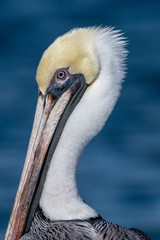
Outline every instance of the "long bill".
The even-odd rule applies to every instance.
[[[5,240],[19,240],[22,235],[25,231],[24,229],[29,213],[32,204],[33,198],[37,200],[36,201],[35,208],[37,207],[39,201],[40,195],[35,197],[34,195],[36,191],[37,186],[41,180],[42,170],[44,167],[47,157],[48,152],[52,146],[51,142],[53,141],[54,135],[57,130],[57,126],[62,129],[59,131],[62,132],[64,125],[67,120],[66,118],[64,122],[65,114],[65,109],[70,108],[70,111],[67,110],[67,115],[71,114],[75,106],[79,101],[82,95],[86,88],[83,80],[83,85],[79,89],[80,84],[72,84],[56,101],[49,93],[45,98],[40,92],[38,99],[34,121],[28,149],[24,166],[19,185],[15,200],[9,222],[5,237]],[[32,210],[32,215],[33,215],[36,209]],[[42,186],[45,180],[43,179]],[[30,219],[34,217],[30,216]]]

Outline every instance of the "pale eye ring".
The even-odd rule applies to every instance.
[[[65,71],[63,70],[59,70],[57,73],[57,78],[61,80],[64,80],[65,79],[67,75]]]

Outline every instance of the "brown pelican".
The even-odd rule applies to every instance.
[[[15,201],[6,234],[5,239],[9,240],[20,239],[79,239],[105,239],[109,240],[124,239],[136,240],[141,239],[150,239],[146,234],[141,231],[134,228],[130,230],[116,224],[109,223],[101,218],[96,211],[86,204],[78,194],[75,177],[76,165],[80,154],[88,142],[101,130],[109,116],[118,98],[122,80],[124,78],[126,53],[125,46],[125,41],[120,32],[109,28],[96,28],[83,28],[75,29],[60,37],[55,40],[44,53],[40,61],[37,72],[37,80],[39,91],[39,95],[32,132],[25,163]]]

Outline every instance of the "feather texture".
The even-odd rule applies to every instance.
[[[35,215],[31,225],[29,233],[25,234],[20,240],[152,240],[148,236],[141,231],[136,229],[129,230],[119,225],[108,222],[103,219],[99,216],[95,218],[91,218],[87,220],[79,220],[71,221],[73,220],[65,221],[51,221],[44,216],[40,208],[38,208]]]

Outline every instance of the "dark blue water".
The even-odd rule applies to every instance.
[[[12,207],[25,157],[33,119],[37,96],[37,86],[35,80],[35,73],[40,58],[43,52],[56,37],[74,27],[97,25],[110,25],[122,30],[129,39],[129,47],[128,72],[118,104],[103,130],[89,145],[81,157],[77,174],[79,190],[85,201],[95,208],[105,219],[129,227],[136,227],[145,231],[155,240],[160,240],[160,109],[160,1],[124,0],[82,0],[78,1],[42,0],[16,0],[8,1],[1,0],[0,5],[0,115],[0,215],[0,240],[3,238]]]

